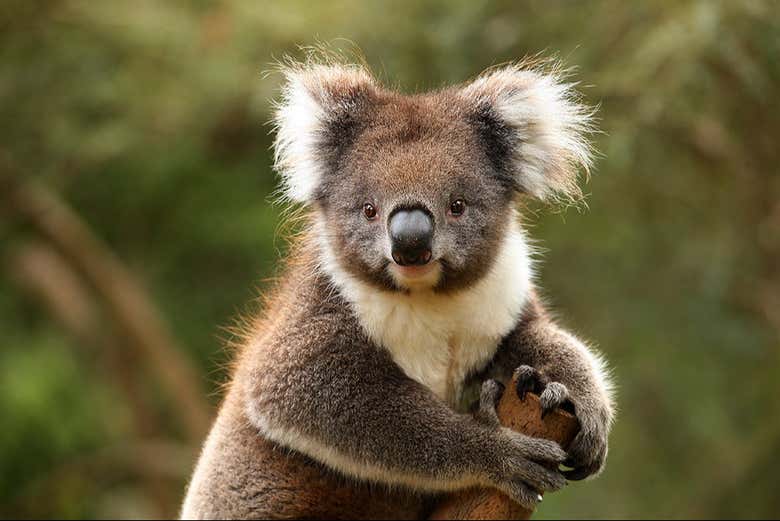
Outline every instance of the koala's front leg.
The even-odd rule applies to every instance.
[[[499,425],[493,411],[496,389],[487,385],[483,394],[483,412],[475,416],[456,413],[428,389],[406,376],[382,349],[351,341],[355,334],[332,335],[329,343],[305,348],[306,356],[287,356],[255,370],[248,379],[247,408],[249,418],[265,436],[278,443],[303,453],[347,475],[375,482],[404,485],[427,492],[447,491],[473,486],[492,486],[502,490],[524,505],[534,507],[539,491],[557,490],[566,483],[557,467],[567,456],[556,443],[523,436]]]
[[[563,473],[570,480],[579,480],[597,474],[603,467],[607,456],[608,436],[614,416],[614,408],[608,372],[600,356],[575,337],[557,326],[547,315],[538,302],[532,302],[516,329],[505,339],[486,375],[506,382],[515,374],[518,378],[517,392],[522,398],[526,392],[534,392],[540,395],[543,410],[548,411],[560,406],[573,409],[580,423],[580,431],[568,450],[568,458],[564,464],[573,469]]]

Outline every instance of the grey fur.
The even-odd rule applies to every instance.
[[[614,406],[597,385],[590,361],[583,357],[579,349],[574,349],[572,337],[554,324],[536,298],[528,307],[518,327],[506,338],[493,361],[482,376],[501,379],[510,378],[515,368],[531,365],[543,381],[561,383],[554,392],[567,395],[560,403],[571,400],[582,429],[569,448],[569,456],[565,464],[575,469],[565,474],[569,480],[584,479],[601,471],[607,456],[607,438],[612,423]],[[549,396],[551,401],[560,398]]]
[[[465,414],[466,404],[453,408],[428,388],[406,375],[385,348],[372,342],[350,304],[323,267],[322,231],[335,251],[338,265],[379,292],[405,292],[387,273],[384,220],[364,220],[359,209],[368,200],[386,217],[397,205],[422,205],[436,220],[435,253],[446,267],[435,291],[446,295],[470,289],[490,269],[514,211],[515,190],[524,184],[517,179],[514,130],[494,111],[490,96],[457,89],[405,97],[379,88],[365,72],[323,70],[321,66],[294,70],[323,111],[311,154],[323,156],[314,188],[301,180],[288,191],[309,199],[312,226],[292,255],[289,269],[262,317],[251,327],[217,422],[206,444],[188,492],[182,516],[204,518],[342,518],[365,517],[405,518],[426,516],[442,492],[476,484],[499,488],[527,507],[540,501],[539,492],[557,490],[565,484],[565,475],[556,469],[564,460],[574,469],[567,475],[572,480],[599,472],[605,460],[613,405],[599,384],[592,364],[573,339],[555,326],[533,294],[514,330],[504,337],[488,365],[475,368],[462,387],[481,389],[478,410]],[[541,399],[548,409],[572,402],[583,429],[568,454],[553,442],[530,438],[501,427],[495,413],[495,403],[515,369],[526,364],[544,385]],[[297,144],[289,128],[282,128],[284,153],[279,161],[294,177],[302,171],[291,151]],[[446,215],[452,198],[464,196],[468,203],[468,218],[453,220]],[[566,161],[557,161],[553,173],[558,185],[566,174]]]

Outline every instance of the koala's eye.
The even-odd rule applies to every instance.
[[[451,215],[456,217],[461,216],[464,212],[466,207],[465,203],[463,199],[458,199],[451,203],[450,207],[450,211]]]
[[[369,203],[365,203],[363,206],[363,211],[364,215],[368,220],[372,220],[376,217],[377,213],[376,209],[373,205]]]

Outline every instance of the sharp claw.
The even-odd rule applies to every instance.
[[[498,386],[498,390],[496,394],[496,405],[498,405],[498,403],[503,395],[505,390],[505,385],[502,383],[496,380],[496,382]]]
[[[496,380],[487,380],[483,383],[480,398],[480,406],[483,410],[486,407],[493,407],[497,406],[504,392],[505,386]]]
[[[542,420],[551,412],[559,408],[562,408],[568,400],[568,391],[564,385],[558,382],[552,382],[547,384],[547,385],[541,396],[542,414]]]
[[[575,473],[575,471],[563,471],[562,473],[565,478],[569,481],[578,481],[577,476],[578,478],[578,474]]]
[[[551,399],[543,393],[542,400],[542,407],[541,418],[543,419],[549,414],[559,408],[561,405],[558,400]]]
[[[569,471],[563,471],[562,473],[565,478],[569,481],[580,481],[585,479],[593,473],[592,469],[587,466],[579,467]]]
[[[485,423],[492,425],[499,425],[500,421],[497,415],[496,409],[504,390],[504,385],[495,380],[486,380],[482,386],[479,400],[475,409],[475,418]]]
[[[515,374],[517,378],[516,389],[517,394],[521,401],[525,401],[527,393],[533,391],[540,393],[542,386],[539,372],[529,366],[521,366],[516,370]]]

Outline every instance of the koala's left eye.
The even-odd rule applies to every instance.
[[[450,211],[451,215],[457,217],[462,215],[465,211],[466,205],[464,199],[458,199],[451,203],[450,207]]]
[[[368,220],[372,220],[376,217],[377,213],[376,208],[370,203],[365,203],[363,206],[363,211],[364,215]]]

